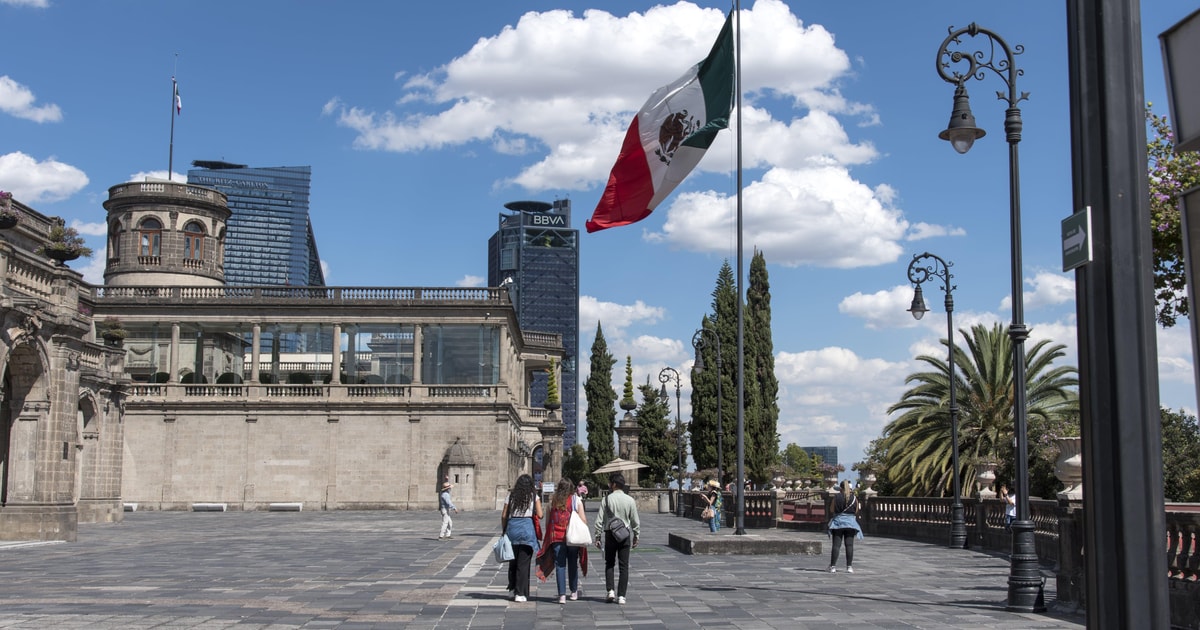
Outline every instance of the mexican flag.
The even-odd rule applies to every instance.
[[[721,129],[727,128],[733,100],[734,74],[734,43],[731,11],[709,55],[677,80],[655,91],[631,122],[605,190],[586,228],[588,233],[637,222],[650,215],[656,206],[667,197],[698,163]]]
[[[173,78],[174,98],[174,103],[177,115],[181,114],[182,108],[181,98],[179,92],[177,84]]]

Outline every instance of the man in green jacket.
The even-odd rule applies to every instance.
[[[602,501],[600,513],[595,525],[595,545],[605,551],[605,577],[607,593],[607,601],[625,605],[629,576],[629,551],[638,545],[640,533],[640,522],[635,500],[624,492],[626,485],[624,476],[620,472],[609,475],[611,493]],[[619,561],[620,574],[619,580],[614,591],[614,565]]]

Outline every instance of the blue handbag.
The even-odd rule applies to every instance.
[[[494,557],[498,563],[501,563],[513,560],[515,556],[513,550],[510,540],[506,534],[502,534],[499,539],[495,544],[493,548]]]

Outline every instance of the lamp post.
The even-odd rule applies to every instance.
[[[951,431],[952,479],[953,500],[951,514],[950,547],[956,549],[967,548],[967,533],[961,496],[958,427],[958,408],[956,396],[955,357],[955,346],[953,322],[953,291],[956,287],[951,284],[952,275],[949,268],[954,265],[929,252],[913,256],[907,271],[908,279],[914,286],[914,297],[909,312],[919,321],[928,310],[924,301],[921,285],[932,278],[937,278],[941,281],[945,295],[945,308],[947,321],[949,356],[947,367],[949,379],[949,411]]]
[[[1004,126],[1009,149],[1009,173],[1012,316],[1009,334],[1012,341],[1014,390],[1013,395],[1017,513],[1016,519],[1012,524],[1013,540],[1008,587],[1007,610],[1036,613],[1045,610],[1032,521],[1029,506],[1029,489],[1027,447],[1026,372],[1024,342],[1029,334],[1023,320],[1023,301],[1018,150],[1022,129],[1021,113],[1017,103],[1028,98],[1029,92],[1017,92],[1017,78],[1024,73],[1014,65],[1014,54],[1024,53],[1023,45],[1012,48],[995,33],[972,23],[964,28],[952,29],[937,51],[936,68],[942,79],[955,86],[954,106],[948,128],[938,136],[949,141],[957,152],[966,154],[975,140],[985,136],[984,130],[976,128],[964,83],[973,78],[981,81],[989,70],[1004,81],[1007,91],[996,94],[1008,104]],[[948,49],[951,45],[962,46],[962,35],[985,37],[990,43],[971,53]],[[966,73],[951,70],[951,64],[968,63]]]
[[[677,483],[678,485],[677,516],[682,516],[682,479],[684,471],[683,450],[685,433],[680,416],[680,376],[677,370],[668,366],[661,369],[658,378],[662,384],[659,396],[668,406],[669,414],[669,399],[666,388],[667,383],[674,379],[675,383],[676,405],[676,434],[678,461]]]
[[[693,371],[700,372],[705,369],[701,351],[710,343],[705,337],[709,335],[715,341],[717,370],[716,376],[717,386],[717,440],[718,450],[717,477],[723,491],[724,486],[723,467],[723,437],[722,406],[722,360],[719,334],[715,330],[707,328],[700,328],[694,334],[692,340],[696,358],[693,367]]]

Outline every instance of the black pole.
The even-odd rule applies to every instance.
[[[1028,93],[1017,92],[1017,77],[1024,73],[1015,66],[1014,52],[1003,39],[993,32],[973,23],[965,28],[952,30],[939,49],[937,57],[937,71],[942,78],[956,86],[956,92],[969,79],[981,79],[988,69],[1006,82],[1007,93],[997,93],[1008,104],[1004,126],[1009,149],[1009,173],[1012,321],[1009,328],[1013,358],[1013,406],[1015,445],[1016,520],[1012,522],[1013,544],[1010,562],[1007,609],[1011,611],[1038,612],[1045,610],[1042,582],[1036,549],[1035,530],[1029,507],[1029,489],[1027,447],[1027,417],[1025,343],[1028,333],[1023,317],[1023,291],[1018,144],[1021,138],[1022,124],[1019,102],[1028,98]],[[989,40],[991,45],[969,53],[947,50],[951,44],[960,45],[963,34],[973,38],[980,34]],[[952,72],[951,64],[968,63],[967,73]],[[1016,46],[1016,55],[1023,52],[1023,46]]]
[[[669,415],[669,398],[666,398],[665,385],[673,378],[675,382],[676,398],[677,403],[676,428],[678,460],[677,483],[679,500],[677,502],[677,516],[682,516],[683,511],[682,502],[682,479],[684,471],[683,456],[684,432],[681,420],[680,403],[680,376],[678,371],[668,366],[661,369],[658,377],[664,388],[661,395],[668,407]]]
[[[745,356],[744,348],[743,279],[743,220],[742,197],[742,150],[741,135],[742,121],[741,100],[741,63],[740,0],[736,1],[737,20],[735,88],[737,96],[737,138],[736,142],[737,166],[737,201],[736,205],[737,243],[737,300],[736,304],[737,334],[737,384],[736,435],[737,441],[735,530],[734,535],[745,535],[744,454],[744,378]]]
[[[956,394],[955,361],[955,343],[953,323],[953,301],[952,292],[956,287],[951,284],[952,274],[949,269],[953,264],[929,252],[914,256],[908,268],[908,278],[916,288],[932,277],[940,278],[945,294],[944,304],[946,313],[948,334],[947,338],[949,357],[947,368],[949,380],[949,412],[951,433],[952,477],[953,500],[951,514],[950,547],[958,549],[966,548],[968,539],[961,491],[958,428],[958,408]],[[925,265],[918,264],[924,259],[932,259],[935,264]],[[915,318],[920,319],[924,312],[912,311]]]
[[[1165,548],[1166,528],[1162,476],[1160,408],[1155,328],[1145,123],[1140,8],[1136,0],[1072,0],[1067,3],[1067,32],[1070,76],[1074,210],[1091,207],[1093,260],[1075,271],[1084,490],[1087,627],[1100,630],[1169,627],[1171,617]]]

